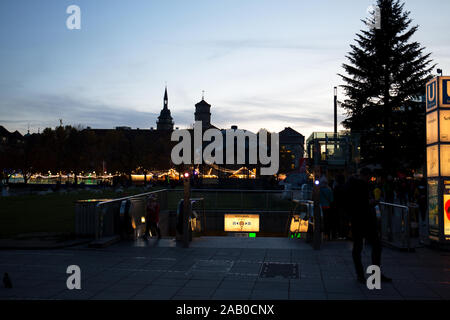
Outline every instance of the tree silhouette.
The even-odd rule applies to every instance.
[[[346,84],[342,86],[348,98],[341,104],[347,110],[347,117],[343,124],[353,132],[361,134],[361,157],[363,163],[377,163],[382,165],[384,173],[393,173],[403,169],[415,169],[423,166],[425,145],[425,108],[422,99],[425,89],[425,84],[430,78],[431,71],[434,67],[430,58],[430,53],[424,54],[425,49],[417,42],[410,40],[418,29],[417,25],[411,26],[410,12],[404,10],[404,4],[397,0],[378,0],[377,4],[380,13],[381,25],[379,29],[370,27],[376,17],[372,16],[372,21],[363,21],[370,30],[362,30],[356,36],[356,44],[351,45],[351,50],[346,57],[350,63],[342,65],[347,75],[339,74]]]

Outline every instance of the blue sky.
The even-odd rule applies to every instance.
[[[97,128],[111,128],[122,125],[143,128],[155,127],[156,118],[162,108],[164,87],[167,81],[169,96],[169,105],[177,127],[184,128],[193,123],[194,104],[198,102],[205,89],[205,98],[212,106],[212,123],[225,128],[234,125],[256,131],[262,127],[274,132],[290,126],[307,136],[313,131],[333,131],[333,87],[343,83],[337,75],[356,33],[364,27],[360,20],[367,16],[367,9],[374,1],[363,0],[323,1],[277,0],[170,0],[166,1],[146,0],[69,0],[1,0],[0,8],[0,125],[25,133],[29,124],[32,132],[59,124],[60,117],[65,124],[89,126]],[[449,0],[406,0],[406,6],[419,29],[414,38],[433,53],[432,58],[446,73],[450,73],[450,43],[448,34],[450,5]],[[67,30],[66,25],[66,9],[71,3],[81,7],[81,30]],[[339,89],[339,100],[344,99]],[[342,110],[339,119],[343,119]]]

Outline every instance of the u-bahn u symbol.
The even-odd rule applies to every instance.
[[[441,87],[442,85],[441,92],[441,100],[442,106],[446,107],[450,107],[450,79],[446,78],[448,79],[441,79]]]
[[[437,106],[437,79],[434,79],[427,84],[426,97],[426,103],[427,111],[429,111]]]

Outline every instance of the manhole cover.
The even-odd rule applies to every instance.
[[[298,264],[290,263],[281,263],[265,262],[262,267],[260,275],[261,278],[269,278],[280,277],[290,279],[295,279],[299,278],[299,271]]]

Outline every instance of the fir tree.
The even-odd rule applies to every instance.
[[[423,98],[426,84],[434,67],[429,53],[424,53],[425,49],[418,42],[412,41],[412,37],[418,29],[417,25],[412,26],[412,21],[409,17],[410,13],[399,0],[377,0],[377,10],[369,20],[362,20],[368,29],[360,31],[356,36],[356,44],[351,45],[351,50],[346,57],[350,63],[342,65],[347,75],[339,74],[346,84],[342,86],[346,93],[347,98],[342,104],[348,115],[342,124],[354,133],[361,135],[361,161],[367,164],[381,164],[385,174],[411,170],[423,167],[425,150],[425,109]],[[379,25],[375,27],[378,18]]]

